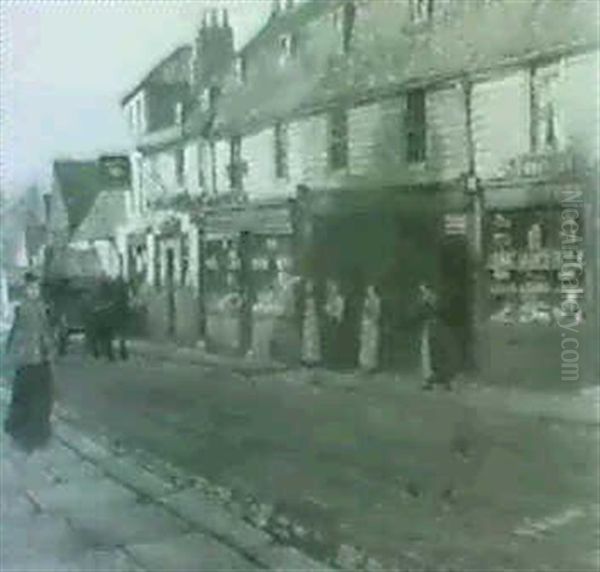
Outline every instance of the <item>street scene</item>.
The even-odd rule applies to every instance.
[[[1,4],[2,60],[0,340],[1,494],[0,569],[14,572],[200,570],[594,571],[600,569],[600,371],[598,295],[600,218],[600,8],[592,0],[123,0],[115,3],[7,0]]]

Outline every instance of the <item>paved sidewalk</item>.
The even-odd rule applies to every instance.
[[[225,570],[322,570],[326,568],[295,549],[278,544],[264,531],[251,525],[231,512],[198,482],[191,479],[168,479],[150,471],[126,455],[111,450],[96,440],[92,440],[63,420],[55,420],[55,437],[49,448],[31,457],[23,470],[18,453],[3,433],[1,440],[1,491],[0,570],[19,572],[99,571],[106,572]],[[8,388],[2,384],[0,394],[3,416],[6,409]]]
[[[259,381],[261,377],[277,376],[287,383],[314,385],[335,390],[363,392],[370,395],[377,395],[383,398],[401,398],[403,394],[420,392],[419,374],[384,373],[367,376],[359,372],[342,373],[321,369],[309,370],[300,368],[294,369],[276,363],[247,358],[237,358],[212,354],[200,348],[183,347],[169,343],[160,343],[134,339],[131,343],[131,353],[135,356],[212,367],[222,367],[245,376],[250,376]],[[518,387],[490,386],[471,378],[458,378],[455,384],[455,391],[445,394],[445,399],[457,401],[475,408],[482,408],[528,416],[536,416],[554,420],[590,424],[600,424],[600,388],[598,384],[563,392],[535,390]]]

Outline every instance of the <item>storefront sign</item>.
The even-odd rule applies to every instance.
[[[444,217],[444,234],[447,236],[465,236],[467,228],[467,219],[466,214],[446,214]]]
[[[537,154],[525,155],[515,158],[510,161],[505,175],[508,177],[531,178],[550,178],[573,173],[574,169],[573,165],[574,161],[573,156],[567,153],[552,153],[550,154]]]

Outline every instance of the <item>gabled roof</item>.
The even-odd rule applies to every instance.
[[[165,84],[182,83],[183,79],[177,74],[173,77],[168,77],[168,74],[163,73],[170,65],[180,61],[184,67],[189,66],[193,51],[191,45],[183,45],[178,47],[171,52],[157,64],[130,90],[121,98],[121,106],[125,106],[129,100],[142,90],[146,85],[154,83]]]
[[[76,242],[83,241],[105,240],[115,236],[115,231],[117,227],[125,222],[126,216],[125,192],[105,191],[99,193],[85,218],[73,233],[72,240]]]
[[[87,215],[101,189],[96,161],[55,161],[54,166],[54,180],[62,197],[67,214],[70,232],[75,230]]]
[[[69,225],[69,229],[72,233],[85,219],[101,191],[105,190],[124,189],[129,188],[129,171],[123,173],[122,166],[130,164],[127,157],[118,156],[102,157],[97,161],[88,161],[66,160],[55,161],[53,175],[57,190],[61,194],[67,214]]]

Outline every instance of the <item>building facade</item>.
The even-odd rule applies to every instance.
[[[561,316],[578,305],[577,319],[589,329],[595,322],[598,213],[595,179],[598,167],[598,13],[589,2],[426,0],[379,2],[368,0],[334,0],[278,5],[261,31],[233,57],[219,61],[218,85],[197,84],[198,71],[190,82],[198,99],[179,130],[180,151],[143,155],[159,169],[162,198],[185,182],[203,198],[186,210],[190,217],[168,228],[187,228],[187,247],[178,238],[161,252],[148,241],[148,274],[157,286],[185,273],[184,253],[193,260],[192,283],[197,311],[197,333],[219,348],[269,355],[279,316],[286,313],[283,291],[290,273],[314,286],[325,360],[347,368],[357,364],[361,310],[367,285],[376,287],[382,302],[380,361],[384,366],[412,368],[417,360],[417,327],[413,310],[420,282],[431,282],[439,292],[448,323],[454,332],[463,368],[476,365],[500,380],[505,363],[518,363],[549,348],[561,360]],[[333,282],[346,300],[339,332],[326,331],[326,291]],[[568,250],[562,237],[567,220],[581,235],[581,248]],[[299,343],[303,296],[291,318],[296,330],[289,343]],[[583,301],[563,292],[568,281],[582,283]],[[561,372],[561,363],[553,363],[553,369],[538,373],[541,378]],[[214,17],[202,27],[228,27]],[[167,299],[168,317],[177,303]],[[585,258],[585,271],[575,266]]]

